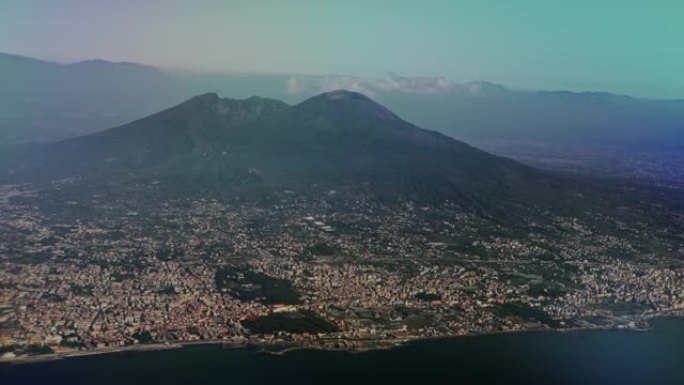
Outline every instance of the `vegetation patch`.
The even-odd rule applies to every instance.
[[[513,317],[518,318],[524,321],[535,321],[553,327],[560,327],[559,323],[543,310],[532,307],[531,306],[521,302],[513,302],[500,305],[493,308],[492,312],[498,316],[503,317]]]
[[[433,293],[421,292],[419,293],[418,293],[414,296],[415,298],[420,300],[429,302],[434,301],[441,300],[441,296],[437,294]]]
[[[338,330],[333,324],[320,317],[311,311],[300,311],[296,312],[275,313],[253,319],[241,321],[242,325],[253,333],[262,334],[271,334],[277,332],[302,333],[327,333],[334,332]]]
[[[295,304],[299,303],[299,295],[292,286],[290,282],[286,280],[272,277],[262,273],[249,270],[243,266],[227,266],[217,270],[215,274],[215,282],[217,290],[222,291],[227,291],[232,295],[242,301],[256,301],[266,304]]]

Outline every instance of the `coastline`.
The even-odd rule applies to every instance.
[[[364,346],[341,348],[326,347],[323,343],[317,346],[294,342],[283,341],[274,343],[270,342],[247,343],[224,340],[214,340],[182,341],[170,343],[139,344],[127,346],[81,351],[60,352],[41,355],[25,356],[19,356],[11,358],[0,359],[0,365],[18,365],[53,361],[71,358],[132,352],[142,352],[180,349],[193,346],[220,345],[227,349],[233,349],[253,347],[263,347],[262,354],[281,356],[295,351],[306,350],[329,351],[345,351],[351,353],[358,353],[394,349],[412,343],[424,341],[452,339],[493,335],[546,332],[551,333],[563,333],[607,330],[641,332],[653,330],[649,320],[660,318],[684,318],[684,310],[674,310],[656,314],[644,315],[642,319],[648,323],[648,327],[644,328],[634,327],[604,326],[600,325],[569,328],[532,328],[513,330],[505,330],[437,336],[410,336],[392,339],[383,338],[375,339],[337,339],[337,341],[348,341],[357,343]],[[281,350],[267,351],[265,347],[284,346]]]
[[[181,349],[185,347],[200,345],[216,345],[220,344],[227,348],[239,348],[248,346],[247,344],[234,342],[223,340],[203,340],[201,341],[182,341],[170,343],[163,343],[141,344],[117,347],[89,350],[79,351],[59,352],[47,354],[27,356],[20,356],[4,359],[0,359],[0,365],[7,364],[25,364],[49,361],[88,356],[114,354],[132,352],[142,352]]]

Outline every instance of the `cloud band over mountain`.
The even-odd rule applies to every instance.
[[[290,76],[285,83],[285,89],[288,94],[305,94],[343,89],[359,92],[373,96],[379,93],[396,92],[414,94],[441,94],[458,92],[476,94],[482,91],[485,87],[492,86],[503,89],[503,87],[488,83],[480,82],[458,83],[443,77],[405,77],[392,74],[387,78],[379,78],[344,76]]]

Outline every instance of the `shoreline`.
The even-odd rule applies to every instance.
[[[233,342],[225,340],[203,340],[201,341],[182,341],[170,343],[163,343],[141,344],[109,348],[79,351],[61,352],[39,355],[21,356],[5,359],[0,359],[0,365],[7,364],[25,364],[50,361],[55,361],[64,359],[88,356],[113,354],[133,352],[142,352],[180,349],[191,346],[198,345],[216,345],[220,344],[227,348],[239,348],[249,346],[246,344]]]
[[[617,331],[646,332],[652,330],[651,328],[640,328],[636,327],[632,328],[627,327],[623,328],[619,328],[614,326],[598,326],[594,327],[584,327],[557,329],[551,328],[535,328],[472,333],[466,334],[459,334],[440,336],[415,336],[392,339],[345,340],[366,343],[377,343],[384,346],[349,348],[338,349],[321,346],[305,346],[293,344],[278,351],[261,351],[262,354],[274,355],[278,356],[287,354],[294,351],[305,350],[330,351],[345,351],[354,354],[358,354],[373,351],[377,351],[394,349],[408,344],[427,341],[468,338],[488,336],[507,335],[530,333],[566,333],[579,332],[602,331]],[[278,344],[261,344],[265,346],[276,345]]]
[[[42,355],[22,356],[0,359],[0,365],[18,365],[45,362],[80,357],[135,352],[160,351],[165,350],[180,349],[193,346],[223,345],[225,349],[233,349],[255,347],[283,346],[283,350],[271,351],[264,350],[257,353],[270,355],[283,356],[291,352],[303,350],[334,351],[346,351],[350,353],[358,353],[394,349],[412,343],[423,341],[439,340],[481,336],[544,332],[553,333],[563,333],[597,331],[620,331],[643,332],[653,330],[650,324],[647,328],[609,326],[603,326],[567,328],[534,328],[471,333],[439,336],[413,336],[391,339],[346,340],[338,338],[338,341],[344,341],[357,342],[361,344],[377,344],[386,346],[363,346],[348,348],[332,348],[324,346],[317,346],[305,345],[300,342],[282,342],[278,343],[264,342],[254,343],[236,342],[228,340],[214,340],[182,341],[170,343],[161,343],[145,344],[81,351],[62,352]],[[648,321],[652,319],[673,317],[678,318],[684,318],[684,311],[672,311],[661,314],[644,315],[644,320]]]

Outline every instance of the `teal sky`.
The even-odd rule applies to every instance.
[[[390,72],[406,76],[443,76],[457,81],[489,80],[520,88],[588,90],[602,90],[648,97],[684,97],[684,0],[452,0],[394,1],[258,0],[237,1],[125,0],[1,0],[0,5],[0,51],[60,61],[71,61],[93,58],[144,63],[169,68],[218,72],[267,72],[309,74],[345,74],[361,76],[383,76]]]

